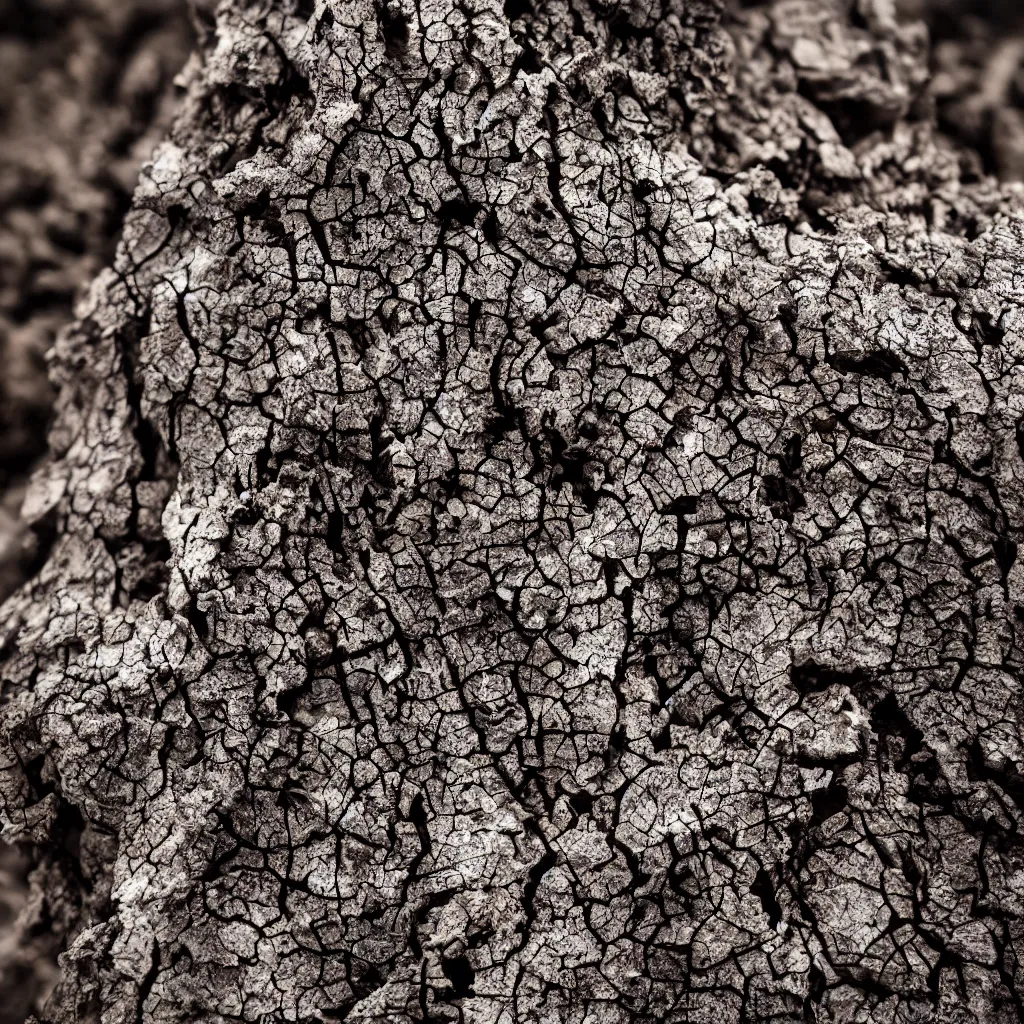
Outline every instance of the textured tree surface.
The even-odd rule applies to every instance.
[[[934,131],[923,26],[898,22],[885,0],[786,0],[725,15],[717,0],[400,0],[223,0],[183,78],[188,92],[176,126],[143,173],[113,266],[98,277],[52,356],[58,402],[49,462],[31,481],[24,514],[56,537],[43,566],[4,607],[1,791],[5,836],[37,850],[33,898],[67,946],[45,1018],[55,1022],[395,1021],[428,1022],[1016,1021],[1024,1015],[1024,568],[1016,557],[1024,515],[1024,192],[985,179],[977,156]]]
[[[45,448],[47,418],[53,397],[47,386],[44,359],[56,331],[70,319],[74,294],[113,256],[111,241],[127,208],[140,165],[167,130],[172,110],[170,80],[185,60],[190,35],[183,0],[0,0],[0,601],[7,596],[32,566],[33,552],[26,551],[17,514],[28,472]]]
[[[74,294],[112,257],[114,237],[130,201],[140,165],[167,131],[174,106],[172,78],[186,60],[190,34],[182,0],[0,0],[0,602],[33,571],[54,522],[36,523],[36,536],[17,518],[30,470],[46,447],[46,423],[53,397],[46,380],[45,355],[57,330],[71,320]],[[7,844],[0,849],[0,1024],[22,1024],[29,1009],[51,988],[63,934],[50,926],[43,900],[29,899],[25,879],[34,858]]]

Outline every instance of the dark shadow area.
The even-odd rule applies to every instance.
[[[58,978],[59,972],[56,962],[56,943],[46,921],[40,919],[39,908],[30,906],[28,876],[32,866],[28,858],[16,847],[0,842],[0,1024],[21,1024],[31,1012],[37,1011]]]

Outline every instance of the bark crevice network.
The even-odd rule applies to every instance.
[[[899,21],[886,0],[789,0],[728,12],[712,0],[228,0],[205,18],[176,124],[142,173],[112,266],[98,276],[51,357],[58,396],[50,459],[30,483],[25,516],[54,528],[46,564],[4,605],[0,784],[5,836],[41,850],[35,887],[68,942],[47,1020],[158,1021],[1002,1021],[1019,1019],[1024,888],[1021,668],[1024,391],[1020,190],[983,177],[976,155],[935,131],[924,27]]]

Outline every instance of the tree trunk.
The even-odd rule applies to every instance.
[[[1,793],[6,836],[37,849],[36,896],[68,943],[46,1020],[121,1022],[378,1020],[478,1022],[1017,1021],[1024,984],[1024,708],[1022,704],[1024,421],[1020,192],[984,178],[978,157],[933,129],[924,28],[898,22],[885,0],[789,0],[726,14],[718,0],[315,0],[223,0],[187,70],[183,113],[141,177],[114,265],[96,280],[52,358],[59,394],[49,462],[31,482],[24,515],[56,537],[43,567],[4,607]]]

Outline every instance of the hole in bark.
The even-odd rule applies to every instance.
[[[833,781],[826,787],[812,792],[811,800],[812,808],[811,825],[818,825],[836,814],[843,812],[847,808],[848,796],[847,790],[842,780],[833,777]]]
[[[208,637],[209,633],[209,626],[207,614],[199,610],[193,601],[188,608],[187,619],[201,641],[205,641]]]
[[[278,711],[290,717],[293,715],[302,697],[312,693],[312,682],[308,680],[301,685],[281,691],[276,698],[276,706]]]
[[[77,867],[80,856],[82,834],[85,828],[85,822],[78,808],[69,802],[62,800],[52,830],[52,836],[54,841],[73,862]],[[86,885],[86,889],[91,889],[91,885]]]
[[[758,871],[750,888],[751,893],[758,898],[765,913],[769,918],[770,927],[774,928],[781,920],[782,914],[781,907],[776,896],[775,888],[767,871],[762,866]]]
[[[794,514],[806,504],[803,493],[792,482],[781,476],[766,474],[763,479],[766,498],[773,515],[778,518],[791,522]]]
[[[475,980],[475,972],[467,957],[463,955],[450,959],[443,959],[442,968],[445,975],[451,983],[455,998],[463,998],[472,994],[472,987]]]
[[[410,37],[408,17],[402,11],[392,7],[386,7],[381,10],[378,16],[381,34],[384,43],[386,55],[393,60],[397,60],[404,56],[408,48]]]
[[[630,22],[628,14],[620,10],[615,12],[608,22],[608,29],[611,36],[623,42],[627,42],[631,40],[643,40],[652,35],[651,29],[644,27],[637,27]]]
[[[45,762],[45,755],[41,754],[24,763],[23,771],[37,799],[41,799],[53,792],[55,788],[54,780],[44,780],[43,773]]]
[[[257,481],[261,488],[277,481],[280,473],[280,462],[277,454],[271,451],[268,447],[264,447],[255,457],[255,465],[257,472]]]
[[[795,433],[787,441],[784,452],[780,459],[781,465],[787,476],[791,477],[798,472],[802,465],[802,437]]]
[[[503,8],[505,16],[512,22],[520,18],[532,16],[534,12],[532,4],[527,0],[504,0]]]
[[[828,116],[844,144],[851,148],[874,131],[887,127],[895,120],[896,112],[885,110],[874,104],[863,100],[849,98],[835,99],[822,99],[812,85],[802,81],[798,86],[797,92]]]
[[[861,355],[853,353],[838,353],[826,358],[826,362],[841,373],[857,373],[868,376],[884,379],[898,373],[905,376],[909,374],[907,366],[899,356],[889,350],[882,350]]]
[[[471,202],[458,198],[454,198],[443,201],[440,206],[439,215],[442,227],[454,221],[464,226],[471,226],[474,222],[476,216],[483,208],[479,202]]]
[[[1016,561],[1018,553],[1018,544],[1009,538],[997,538],[993,544],[996,561],[1001,571],[1003,578],[1005,578]]]
[[[855,692],[869,682],[867,674],[858,668],[848,671],[832,669],[822,666],[813,661],[808,661],[800,665],[793,665],[790,670],[790,680],[792,685],[799,693],[804,694],[824,691],[832,686],[845,686]]]

